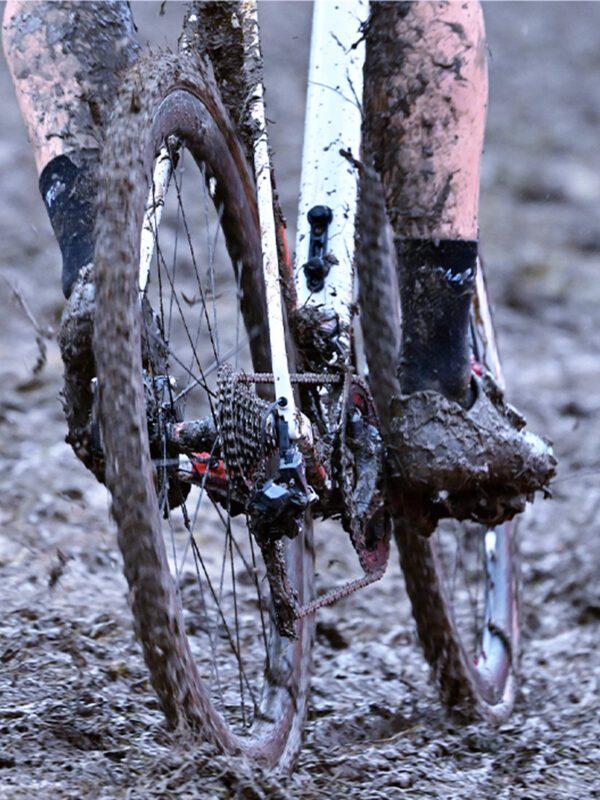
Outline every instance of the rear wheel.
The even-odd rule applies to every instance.
[[[253,187],[243,154],[211,85],[184,58],[163,57],[140,61],[127,80],[107,135],[97,229],[95,339],[102,437],[108,485],[130,592],[136,631],[166,716],[171,725],[188,724],[229,752],[242,751],[283,767],[290,766],[299,748],[306,710],[314,619],[298,621],[296,642],[280,636],[273,621],[269,589],[260,553],[249,530],[243,504],[230,486],[219,417],[219,368],[226,362],[235,369],[270,370],[260,236]],[[301,605],[312,595],[312,552],[308,522],[299,536],[283,546],[289,575]],[[184,454],[172,445],[178,424],[197,419],[203,432]],[[165,173],[172,173],[167,196]]]

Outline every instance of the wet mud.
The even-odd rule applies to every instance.
[[[138,48],[128,2],[108,4],[93,2],[79,5],[67,2],[27,4],[9,3],[10,17],[4,21],[4,48],[11,53],[15,79],[21,87],[23,104],[30,109],[37,126],[28,131],[38,149],[51,150],[53,155],[86,149],[97,149],[100,145],[103,128],[106,124],[117,86],[115,73],[124,69],[135,60]],[[45,99],[49,96],[55,100],[51,112]]]
[[[133,634],[121,564],[104,488],[88,475],[63,440],[66,432],[59,395],[62,369],[57,342],[48,342],[46,367],[36,375],[36,332],[0,281],[0,597],[0,798],[293,798],[518,798],[571,800],[599,796],[600,591],[597,577],[600,561],[600,338],[598,331],[600,244],[596,215],[600,196],[600,91],[597,84],[599,4],[559,3],[491,3],[485,9],[490,59],[490,109],[482,188],[481,241],[495,309],[510,400],[524,411],[533,430],[547,433],[554,440],[560,464],[551,502],[540,502],[521,519],[523,622],[520,689],[513,718],[500,727],[458,725],[441,710],[418,646],[403,581],[393,555],[387,576],[379,583],[319,613],[313,687],[305,744],[295,776],[282,780],[167,731]],[[0,76],[3,115],[0,172],[9,177],[1,203],[1,274],[18,287],[41,326],[57,325],[62,309],[60,259],[38,190],[34,166],[3,61]],[[265,13],[269,113],[282,203],[292,220],[297,190],[306,58],[300,46],[310,27],[305,3],[268,3]],[[343,540],[328,535],[316,589],[321,592],[357,573],[356,559]],[[143,41],[150,34],[164,45],[157,4],[133,5]],[[176,4],[167,4],[165,22],[176,36]]]
[[[429,513],[433,519],[449,516],[458,519],[472,519],[493,527],[525,510],[527,500],[532,501],[537,491],[543,496],[550,495],[550,484],[556,473],[556,460],[548,443],[525,429],[525,420],[503,401],[494,383],[489,379],[485,381],[472,380],[475,401],[468,410],[435,392],[423,391],[392,398],[388,472],[391,486],[401,494],[405,490],[431,495]],[[453,430],[453,438],[448,437],[448,430]]]
[[[397,2],[393,3],[376,3],[365,29],[367,56],[365,68],[365,85],[369,87],[369,95],[365,99],[364,130],[374,163],[382,178],[388,212],[396,236],[425,239],[433,237],[471,239],[476,237],[478,158],[482,148],[486,95],[485,33],[478,4]],[[427,47],[421,45],[426,31]]]

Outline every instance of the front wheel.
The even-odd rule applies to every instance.
[[[490,531],[482,526],[443,521],[429,539],[396,521],[395,536],[419,639],[445,705],[466,718],[483,717],[499,723],[510,715],[514,702],[519,640],[518,586],[518,555],[514,521]],[[359,221],[360,245],[358,252],[359,292],[362,329],[371,385],[384,431],[389,422],[389,401],[400,389],[396,368],[400,341],[399,296],[389,238],[384,235],[387,223],[380,184],[373,172],[367,169],[362,177]],[[472,323],[472,345],[476,360],[500,382],[500,367],[484,280],[479,271]]]
[[[479,524],[442,520],[431,538],[424,538],[398,524],[395,532],[403,571],[423,652],[431,667],[445,705],[464,718],[483,718],[498,724],[509,717],[514,706],[519,649],[519,561],[515,519],[491,530]],[[485,282],[479,268],[471,329],[472,350],[477,361],[501,383],[502,375]]]
[[[172,726],[189,725],[228,752],[244,752],[284,768],[292,764],[299,748],[307,704],[314,619],[298,621],[295,642],[280,636],[274,621],[266,573],[243,508],[228,482],[218,405],[220,367],[226,363],[239,370],[266,371],[270,368],[259,226],[252,181],[241,149],[211,84],[185,57],[163,56],[140,60],[125,82],[109,129],[102,170],[95,260],[96,302],[94,342],[100,402],[99,408],[106,472],[138,637],[166,718]],[[309,521],[298,536],[281,548],[300,605],[311,599],[313,571]],[[173,450],[173,429],[186,420],[200,421],[204,439],[183,456]]]

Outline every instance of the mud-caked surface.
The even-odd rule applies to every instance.
[[[136,57],[133,27],[126,3],[105,4],[93,2],[82,4],[66,2],[37,2],[25,6],[22,11],[3,23],[5,50],[10,53],[13,76],[21,88],[23,106],[29,110],[31,127],[28,132],[38,148],[44,149],[44,161],[63,152],[56,144],[60,141],[67,152],[99,148],[102,125],[106,122],[117,85],[116,73],[132,64]],[[52,101],[49,106],[43,102],[48,96]],[[79,97],[82,102],[72,103],[73,97]]]
[[[104,490],[86,473],[65,444],[59,396],[61,368],[56,340],[47,342],[47,366],[35,376],[36,334],[3,281],[0,287],[0,715],[0,799],[28,798],[315,797],[584,798],[600,796],[599,641],[600,631],[600,337],[598,330],[600,239],[597,210],[600,202],[600,89],[598,84],[600,4],[561,3],[497,4],[485,6],[489,42],[491,99],[482,191],[482,246],[492,291],[511,400],[526,413],[533,429],[553,437],[560,465],[552,502],[540,502],[519,524],[523,564],[523,645],[521,686],[513,719],[496,729],[483,724],[464,728],[449,720],[440,707],[418,648],[399,569],[394,564],[380,583],[320,613],[311,709],[304,748],[295,777],[282,781],[167,732],[133,635],[120,559]],[[7,72],[2,63],[0,86],[2,102],[0,249],[1,274],[17,286],[42,327],[57,327],[62,307],[58,252],[47,221]],[[291,217],[297,190],[309,8],[305,3],[265,3],[268,97],[282,200]],[[350,575],[356,560],[332,538],[318,572],[321,589]],[[177,4],[168,4],[165,29],[153,4],[134,5],[142,34],[164,44],[163,30],[175,33]]]

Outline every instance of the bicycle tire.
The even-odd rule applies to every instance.
[[[137,270],[140,256],[140,235],[152,166],[161,142],[175,134],[215,183],[220,209],[220,223],[231,260],[240,263],[241,310],[245,328],[254,332],[249,336],[253,369],[267,372],[270,366],[259,224],[252,180],[243,153],[212,82],[187,57],[163,54],[141,58],[123,83],[107,134],[102,166],[95,254],[96,292],[94,351],[97,365],[100,417],[106,466],[106,482],[112,494],[112,514],[118,526],[118,538],[129,588],[136,635],[141,643],[153,685],[170,726],[194,728],[226,752],[240,752],[264,760],[267,764],[288,770],[299,751],[306,712],[315,619],[309,618],[298,621],[296,642],[280,637],[271,621],[259,703],[251,729],[234,730],[223,709],[219,709],[206,680],[196,665],[178,600],[162,534],[160,512],[150,450],[141,355],[142,340]],[[310,522],[308,518],[300,535],[287,545],[287,559],[300,604],[312,597],[313,559]]]
[[[466,719],[482,718],[498,723],[508,718],[514,705],[519,642],[518,553],[514,520],[493,532],[495,553],[484,553],[484,559],[497,556],[495,583],[479,568],[479,576],[484,582],[484,619],[473,646],[469,647],[464,629],[459,626],[457,609],[444,574],[443,564],[445,547],[439,532],[428,538],[395,524],[395,538],[419,639],[424,655],[431,668],[442,701],[449,710]],[[384,431],[389,415],[389,399],[395,394],[401,394],[396,370],[399,348],[399,298],[393,255],[385,231],[388,225],[381,185],[372,168],[364,167],[361,182],[361,197],[359,209],[359,243],[357,258],[361,320],[370,381]],[[497,355],[493,327],[488,321],[484,336],[488,350]],[[484,280],[478,282],[478,304],[489,309]],[[473,319],[473,331],[480,331],[483,323],[479,316]],[[478,546],[484,550],[488,541],[480,531]],[[490,369],[497,372],[497,358],[492,358]]]

